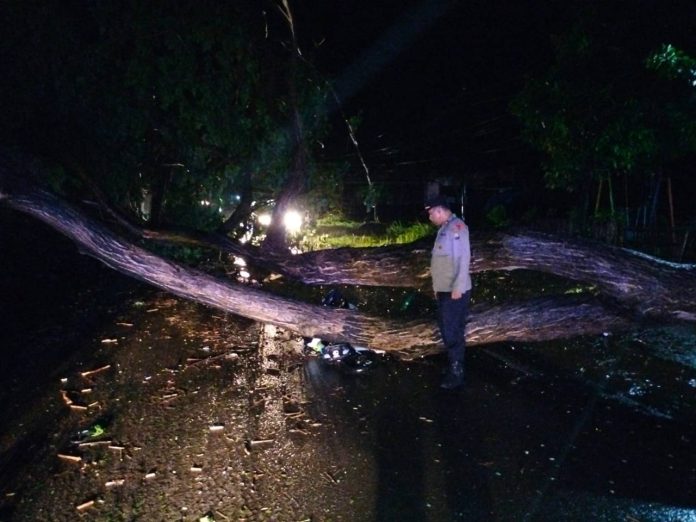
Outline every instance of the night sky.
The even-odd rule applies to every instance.
[[[303,47],[341,92],[347,114],[361,114],[358,136],[369,166],[388,184],[452,176],[465,179],[481,188],[517,184],[542,184],[538,154],[520,139],[520,124],[509,112],[510,101],[522,88],[526,78],[544,73],[554,58],[554,43],[583,16],[589,26],[615,37],[618,44],[644,54],[661,43],[670,42],[692,51],[696,43],[696,3],[686,1],[598,2],[522,1],[454,1],[368,2],[357,0],[341,2],[313,2],[307,0],[296,2],[298,34],[304,34]],[[337,141],[350,153],[345,134],[337,124]]]
[[[515,124],[507,110],[508,101],[520,89],[524,75],[544,65],[550,56],[550,34],[559,15],[551,5],[541,11],[524,2],[488,3],[427,1],[365,6],[366,2],[346,2],[338,13],[317,13],[316,27],[321,27],[327,19],[332,23],[323,46],[316,51],[320,66],[336,79],[347,105],[347,113],[358,112],[364,119],[358,135],[375,163],[389,165],[393,170],[402,167],[418,168],[425,175],[447,171],[475,168],[497,162],[493,157],[509,151],[520,151]]]

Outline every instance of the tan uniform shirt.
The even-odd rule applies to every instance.
[[[453,216],[439,228],[436,240],[432,251],[431,262],[431,273],[433,284],[434,292],[450,292],[457,290],[463,293],[473,288],[469,271],[471,254],[468,227],[459,217]]]

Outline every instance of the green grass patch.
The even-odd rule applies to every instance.
[[[300,249],[304,251],[346,247],[361,248],[410,243],[422,238],[433,234],[435,228],[425,223],[408,223],[394,222],[387,226],[376,225],[367,231],[362,223],[340,220],[342,221],[319,222],[314,230],[303,237],[300,242]]]

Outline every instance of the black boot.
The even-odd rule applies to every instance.
[[[457,361],[450,364],[445,377],[443,381],[440,386],[441,388],[451,390],[459,387],[464,384],[464,370],[462,362]]]

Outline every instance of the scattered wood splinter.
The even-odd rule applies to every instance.
[[[261,439],[257,440],[249,440],[245,441],[245,448],[250,451],[250,450],[255,449],[267,447],[274,443],[274,439]]]
[[[109,364],[102,367],[96,369],[83,372],[79,374],[83,377],[87,377],[107,370],[111,368],[111,364]]]
[[[326,470],[323,474],[323,476],[333,483],[336,484],[338,483],[337,479],[330,473],[327,471]]]
[[[57,454],[58,458],[62,459],[63,460],[76,463],[81,461],[82,459],[80,456],[64,454]]]
[[[77,511],[83,511],[90,508],[94,506],[95,502],[94,500],[89,500],[91,501],[84,502],[84,503],[77,506],[76,507]]]
[[[104,440],[102,441],[81,442],[77,445],[80,447],[90,447],[104,445],[111,445],[113,441],[109,440]]]
[[[70,399],[66,390],[60,390],[61,394],[63,400],[66,405],[71,406],[73,403],[74,402]]]

